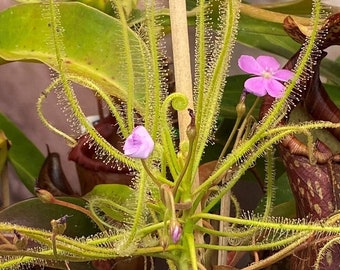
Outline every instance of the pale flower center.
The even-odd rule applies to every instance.
[[[268,71],[263,71],[262,73],[262,77],[266,79],[270,79],[272,76],[272,72]]]

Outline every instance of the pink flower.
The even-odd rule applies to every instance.
[[[145,159],[149,157],[154,148],[154,143],[151,137],[145,127],[141,126],[136,126],[133,130],[131,135],[127,137],[123,148],[124,152],[125,155],[134,158],[138,158]]]
[[[293,72],[285,69],[280,69],[280,65],[278,61],[273,57],[269,56],[260,56],[255,59],[254,57],[247,55],[243,55],[238,59],[238,64],[241,69],[247,73],[255,75],[255,77],[250,78],[245,81],[244,86],[246,91],[260,97],[268,94],[275,98],[279,98],[283,96],[284,90],[284,85],[280,82],[286,82],[292,78],[294,74]]]

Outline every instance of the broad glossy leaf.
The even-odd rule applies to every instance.
[[[8,176],[7,169],[8,152],[10,147],[10,143],[1,127],[0,128],[0,179],[1,191],[0,189],[2,200],[2,206],[6,206],[9,205],[10,201],[9,178],[8,180]]]
[[[10,147],[10,144],[3,130],[2,131],[0,126],[0,177],[1,179],[1,174],[3,170],[7,160],[9,147]]]
[[[89,79],[109,94],[125,100],[128,82],[126,57],[124,55],[123,35],[122,31],[123,27],[119,21],[93,8],[77,2],[58,3],[61,25],[63,29],[63,42],[65,54],[64,61],[67,72]],[[0,13],[0,57],[8,61],[25,61],[30,60],[43,62],[56,70],[55,49],[50,37],[49,20],[46,6],[39,4],[24,4],[12,7]],[[135,91],[144,91],[144,74],[140,39],[134,32],[128,29],[128,37],[131,48],[135,78]],[[144,97],[140,92],[136,92],[137,99]]]
[[[340,85],[338,86],[333,85],[329,84],[324,84],[326,90],[332,101],[339,106],[340,106]]]
[[[340,69],[340,62],[333,61],[327,58],[322,61],[320,69],[321,70],[321,74],[327,78],[329,80],[335,84],[340,86],[340,79],[339,72],[338,72]]]
[[[265,21],[254,18],[245,15],[241,15],[240,24],[238,36],[238,41],[239,41],[249,46],[253,47],[277,54],[282,56],[288,58],[299,49],[300,45],[293,41],[287,34],[283,29],[282,24]]]
[[[308,0],[304,0],[286,1],[277,1],[276,5],[270,0],[266,0],[268,1],[263,1],[269,4],[267,5],[263,5],[264,8],[269,9],[273,11],[289,14],[295,14],[299,16],[310,16],[310,15],[312,8],[312,1]]]
[[[37,198],[31,198],[12,205],[4,210],[0,211],[0,222],[7,222],[20,225],[48,230],[51,230],[50,220],[57,219],[65,215],[71,216],[67,220],[67,227],[65,234],[72,237],[76,237],[87,236],[98,232],[94,222],[90,220],[87,216],[80,212],[69,208],[53,204],[48,204],[41,202],[41,200]],[[58,197],[58,199],[76,204],[84,207],[87,202],[80,198],[64,197]]]
[[[44,161],[44,156],[28,138],[4,115],[0,113],[0,127],[5,133],[12,145],[9,151],[9,160],[18,175],[25,186],[34,194],[34,187],[35,179],[38,177],[40,168]]]

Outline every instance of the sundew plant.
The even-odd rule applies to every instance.
[[[48,0],[44,1],[20,1],[25,3],[10,8],[0,13],[0,57],[5,61],[30,60],[41,61],[52,69],[52,82],[42,93],[37,103],[38,113],[44,125],[65,138],[66,143],[73,147],[81,135],[86,139],[84,144],[94,151],[96,161],[132,177],[130,186],[113,184],[97,186],[83,197],[87,202],[84,208],[53,196],[51,192],[37,187],[35,192],[47,208],[53,203],[75,209],[92,220],[98,230],[96,234],[73,238],[67,234],[67,225],[73,217],[67,213],[52,220],[50,231],[1,221],[0,269],[20,269],[34,265],[51,266],[63,269],[78,269],[76,263],[142,256],[165,259],[170,269],[210,269],[215,265],[235,267],[240,254],[248,251],[255,255],[252,263],[242,269],[262,269],[296,253],[306,262],[305,268],[292,265],[290,269],[335,269],[340,230],[337,204],[330,202],[324,207],[325,183],[309,174],[296,176],[291,182],[293,193],[309,194],[308,199],[296,200],[299,218],[273,217],[273,204],[275,196],[275,174],[276,146],[278,144],[290,176],[298,160],[291,167],[288,162],[298,156],[305,159],[307,166],[328,166],[334,189],[338,178],[336,168],[340,156],[314,136],[314,130],[337,130],[340,126],[338,118],[332,116],[296,121],[290,119],[291,113],[316,98],[315,91],[323,91],[319,75],[320,62],[324,55],[324,49],[332,45],[339,45],[339,18],[317,0],[313,0],[310,18],[285,18],[286,30],[299,44],[295,53],[284,55],[290,59],[283,68],[274,57],[266,55],[259,56],[243,55],[238,59],[239,70],[252,75],[245,78],[233,98],[237,100],[234,109],[234,127],[224,134],[225,146],[204,177],[200,168],[206,152],[215,140],[218,127],[224,116],[224,97],[228,97],[228,72],[236,41],[242,28],[240,17],[244,14],[251,16],[276,17],[269,11],[261,10],[236,0],[187,2],[180,0],[170,0],[167,8],[152,0],[144,1],[144,9],[138,10],[136,1],[112,0],[105,5],[100,1],[93,1],[96,8],[84,3]],[[256,214],[243,212],[231,190],[245,173],[254,166],[259,158],[265,160],[265,195],[262,207]],[[115,119],[115,126],[121,142],[114,145],[88,121],[74,90],[74,83],[91,89],[109,115]],[[72,127],[72,134],[68,134],[52,125],[44,115],[42,107],[45,101],[54,91],[57,95],[66,119]],[[170,87],[169,58],[166,51],[165,37],[171,31],[171,37],[175,87]],[[190,50],[187,30],[188,24],[196,28],[194,50]],[[321,202],[314,202],[313,184],[320,187],[315,189]],[[271,250],[270,255],[258,257],[261,250]],[[330,72],[331,81],[335,86],[339,79]],[[300,253],[312,245],[314,250],[309,253]],[[252,104],[245,102],[255,94]],[[194,68],[190,66],[190,56],[194,61]],[[256,113],[262,100],[259,117]],[[218,261],[213,260],[214,254],[218,254]],[[5,237],[14,234],[14,240]]]

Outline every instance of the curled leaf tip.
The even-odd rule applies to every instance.
[[[284,69],[280,69],[280,65],[278,61],[273,57],[269,56],[260,56],[255,59],[254,57],[247,55],[243,55],[239,58],[238,63],[239,67],[244,71],[255,76],[250,78],[245,81],[244,86],[246,91],[260,97],[267,94],[275,98],[279,98],[283,96],[284,90],[284,86],[281,82],[287,82],[292,78],[294,74],[292,71]]]
[[[126,140],[123,148],[124,152],[125,155],[134,158],[138,158],[145,159],[149,157],[152,152],[154,148],[154,143],[150,135],[144,126],[138,126],[133,129],[132,133],[128,136]]]

